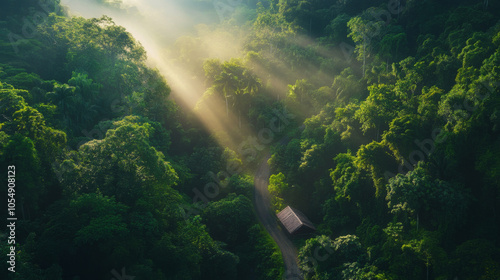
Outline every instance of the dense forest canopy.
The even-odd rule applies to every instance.
[[[124,0],[5,0],[0,5],[0,168],[3,175],[15,165],[15,191],[1,191],[0,198],[4,202],[15,198],[15,244],[9,243],[9,228],[1,230],[1,258],[15,273],[5,267],[0,273],[2,279],[120,279],[126,277],[140,279],[297,279],[286,273],[281,251],[256,217],[253,176],[268,154],[271,173],[268,187],[272,209],[277,212],[289,205],[302,211],[316,225],[316,233],[293,238],[303,279],[500,279],[500,5],[497,1],[368,0],[237,0],[142,1]],[[15,251],[15,264],[9,264],[11,251]],[[1,217],[6,222],[9,214],[3,209]]]

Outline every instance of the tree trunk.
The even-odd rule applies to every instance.
[[[366,38],[364,38],[363,45],[363,63],[362,72],[363,70],[362,76],[364,79],[365,75],[365,71],[366,55]]]
[[[226,117],[228,118],[229,117],[228,112],[228,99],[226,94],[225,98],[226,106]]]

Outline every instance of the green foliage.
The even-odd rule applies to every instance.
[[[347,25],[350,19],[350,17],[346,14],[340,14],[330,21],[329,25],[326,26],[325,30],[328,35],[327,35],[329,40],[336,44],[340,43],[347,38],[348,34],[348,32]]]
[[[380,270],[376,267],[372,265],[366,266],[362,266],[356,262],[348,263],[344,264],[344,270],[342,271],[342,275],[343,279],[358,280],[387,280],[392,279],[384,273],[380,273]]]
[[[39,261],[43,250],[47,250],[48,254],[43,254],[43,263],[57,262],[60,256],[64,255],[69,259],[74,260],[83,254],[105,254],[109,257],[99,260],[85,260],[94,264],[94,269],[85,273],[96,273],[101,270],[102,266],[97,264],[104,262],[109,265],[115,253],[113,248],[117,248],[127,237],[129,232],[125,220],[125,214],[128,207],[118,202],[113,198],[108,197],[98,193],[92,193],[78,196],[68,202],[61,203],[57,206],[65,206],[62,209],[50,217],[39,241],[39,250],[36,251],[36,255]],[[83,273],[85,268],[80,266],[75,266],[73,273]]]
[[[499,157],[500,149],[500,145],[496,144],[485,149],[478,157],[476,167],[478,170],[485,174],[484,180],[497,187],[500,187],[499,182],[500,184],[500,155]]]
[[[419,148],[415,144],[415,139],[418,139],[418,135],[426,135],[421,132],[425,123],[419,115],[404,115],[396,118],[390,123],[389,128],[382,136],[384,142],[387,143],[391,150],[395,155],[397,160],[404,163],[406,157],[412,153],[415,148]]]
[[[406,33],[403,32],[399,33],[386,34],[380,42],[379,46],[381,55],[389,59],[393,59],[397,60],[401,53],[406,53],[407,49],[407,37]]]
[[[476,277],[480,279],[491,279],[499,276],[498,248],[489,241],[482,239],[472,239],[460,244],[453,253],[453,257],[452,261],[454,272],[461,275],[466,279],[472,279]]]
[[[207,82],[213,84],[207,90],[205,94],[205,98],[208,98],[214,95],[224,99],[226,107],[226,117],[229,117],[229,108],[238,110],[239,125],[241,129],[241,120],[242,114],[248,114],[249,104],[248,104],[252,97],[260,91],[262,86],[259,78],[249,69],[242,65],[241,61],[234,59],[222,63],[218,60],[212,59],[205,62],[203,67],[205,71]]]
[[[387,146],[383,143],[373,141],[367,145],[362,145],[359,149],[357,153],[355,162],[358,167],[365,170],[370,171],[373,182],[376,189],[375,196],[378,197],[383,195],[385,183],[386,173],[389,170],[393,170],[394,159],[391,155]]]
[[[19,205],[26,208],[27,216],[25,214],[24,217],[29,219],[31,215],[38,215],[39,208],[39,204],[43,198],[47,195],[47,191],[46,186],[42,185],[41,162],[38,153],[32,140],[31,139],[20,134],[15,134],[4,141],[5,141],[2,148],[5,152],[1,154],[1,165],[4,166],[13,165],[16,169],[16,193],[16,197]]]
[[[178,178],[170,164],[164,159],[164,155],[156,150],[148,141],[153,131],[150,124],[138,122],[138,117],[130,116],[114,123],[116,128],[108,130],[104,139],[90,141],[81,146],[76,157],[78,161],[73,163],[73,167],[68,178],[67,185],[71,191],[94,192],[98,187],[105,195],[115,195],[117,199],[130,205],[134,203],[138,198],[143,197],[148,200],[157,211],[162,212],[168,209],[164,205],[165,201],[175,201],[179,199],[172,192],[171,186],[173,186]]]
[[[384,130],[387,129],[389,122],[396,117],[398,110],[401,106],[393,90],[393,87],[389,85],[380,84],[378,85],[374,85],[369,87],[370,94],[365,101],[362,102],[359,109],[355,115],[362,125],[361,128],[365,133],[370,129]]]
[[[269,182],[268,189],[270,194],[272,198],[272,206],[275,211],[278,212],[284,209],[286,205],[285,205],[282,197],[289,187],[285,180],[285,175],[280,172],[281,173],[271,175]]]
[[[250,244],[255,248],[255,252],[252,256],[252,258],[257,265],[255,267],[256,273],[259,279],[281,279],[283,276],[283,261],[280,250],[271,238],[261,227],[262,226],[256,224],[248,230],[248,235],[250,240]]]
[[[426,219],[431,218],[434,223],[442,225],[450,223],[456,223],[462,220],[466,211],[468,203],[468,197],[464,191],[458,186],[454,186],[447,182],[442,181],[438,179],[433,180],[421,163],[413,170],[409,172],[404,176],[400,174],[389,180],[387,195],[388,205],[392,213],[401,213],[405,212],[411,215],[420,213],[422,222]]]
[[[253,177],[248,175],[232,175],[227,184],[227,189],[231,192],[233,192],[238,195],[242,195],[250,199],[254,198],[253,197]]]
[[[334,159],[336,163],[336,168],[331,171],[330,175],[332,179],[335,192],[335,200],[340,201],[345,199],[349,201],[353,200],[357,201],[362,195],[359,193],[362,182],[362,176],[360,171],[355,164],[355,157],[350,154],[338,154]]]
[[[210,233],[215,239],[226,243],[233,246],[243,241],[246,237],[246,231],[254,222],[251,202],[248,198],[241,195],[230,194],[230,195],[223,199],[209,204],[204,210],[203,215],[203,220],[207,226]]]
[[[345,68],[340,74],[336,76],[332,85],[331,86],[335,93],[336,100],[340,103],[345,103],[354,99],[361,97],[362,90],[361,86],[358,82],[356,77],[354,76],[351,68]]]
[[[253,25],[255,30],[255,38],[252,43],[254,49],[259,49],[270,48],[272,53],[274,47],[278,49],[285,46],[287,42],[290,38],[293,38],[297,31],[297,26],[287,21],[283,15],[279,13],[273,13],[267,10],[259,13]]]
[[[1,107],[3,119],[0,125],[0,127],[10,134],[19,133],[24,135],[32,139],[40,153],[48,160],[52,160],[66,143],[66,134],[63,132],[47,126],[43,115],[35,109],[29,106],[25,103],[24,98],[19,95],[23,91],[10,88],[0,90],[0,99],[4,105]]]
[[[120,237],[127,233],[127,227],[123,220],[122,215],[126,209],[123,205],[114,203],[115,201],[98,194],[85,194],[70,203],[71,214],[84,225],[84,226],[77,231],[75,235],[74,242],[76,246],[80,246],[91,245],[97,242],[104,242],[112,238]],[[90,211],[87,213],[84,211]]]
[[[319,235],[308,239],[298,254],[306,279],[499,279],[500,271],[498,245],[500,184],[499,142],[500,120],[500,49],[499,4],[493,1],[347,1],[299,0],[247,1],[239,6],[225,23],[203,25],[197,35],[181,36],[170,51],[176,64],[192,77],[205,77],[205,94],[199,108],[219,101],[226,106],[226,118],[237,117],[239,129],[210,132],[170,98],[171,89],[159,71],[146,66],[146,51],[132,35],[107,16],[95,19],[64,16],[58,0],[24,0],[4,2],[0,14],[0,166],[16,165],[16,198],[19,222],[15,279],[80,279],[113,278],[110,269],[123,267],[138,279],[280,279],[283,275],[283,261],[278,247],[255,221],[252,210],[253,178],[242,167],[257,155],[241,155],[241,147],[234,146],[263,129],[271,129],[275,140],[270,163],[272,170],[269,187],[276,211],[288,204],[296,205],[317,225]],[[221,193],[205,203],[196,216],[182,220],[180,206],[191,200],[192,192],[209,184],[216,183]],[[215,54],[209,42],[222,36],[237,38],[243,48],[232,48],[239,57],[229,58],[225,48]],[[217,147],[214,135],[228,134],[236,130],[233,147]],[[210,1],[175,1],[187,7],[211,7]],[[96,1],[117,13],[123,6],[122,1]],[[284,119],[283,114],[298,116],[294,120]],[[0,248],[6,262],[7,246]],[[258,142],[259,151],[268,147]],[[10,277],[3,271],[0,278]]]
[[[335,193],[335,195],[326,200],[322,207],[325,214],[323,218],[325,224],[335,232],[339,232],[342,228],[351,226],[358,221],[358,216],[363,210],[362,205],[364,193],[369,192],[371,187],[363,171],[357,168],[354,163],[355,157],[348,153],[347,154],[341,153],[335,157],[336,168],[330,170],[330,175]]]
[[[328,237],[323,235],[314,238],[308,239],[305,245],[300,249],[299,256],[299,266],[303,272],[304,270],[306,279],[329,279],[341,273],[344,264],[359,261],[363,261],[364,257],[361,245],[358,238],[354,235],[341,236],[334,240],[332,240]]]

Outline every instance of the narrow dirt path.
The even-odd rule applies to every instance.
[[[255,187],[255,196],[254,201],[257,214],[260,221],[279,247],[282,254],[285,267],[285,271],[284,280],[303,280],[297,262],[297,250],[277,221],[275,216],[271,208],[270,194],[269,193],[268,188],[270,173],[270,168],[267,162],[271,155],[266,155],[265,159],[260,165],[256,174],[254,183]]]

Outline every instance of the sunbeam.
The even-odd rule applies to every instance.
[[[99,17],[103,15],[109,15],[118,24],[123,26],[139,41],[146,51],[149,65],[158,69],[165,78],[172,90],[172,96],[182,107],[192,110],[206,128],[212,131],[222,146],[237,147],[248,132],[248,121],[230,112],[226,115],[224,103],[216,95],[209,101],[205,100],[203,108],[193,110],[200,101],[206,89],[204,76],[197,75],[178,61],[179,57],[174,56],[176,47],[175,43],[182,35],[191,34],[197,38],[206,53],[206,58],[219,58],[224,60],[240,56],[243,50],[241,38],[237,38],[234,34],[220,29],[212,30],[204,23],[212,21],[214,14],[187,9],[169,1],[150,0],[146,1],[127,0],[115,5],[105,5],[92,1],[65,0],[61,2],[70,8],[70,13],[86,17]]]

